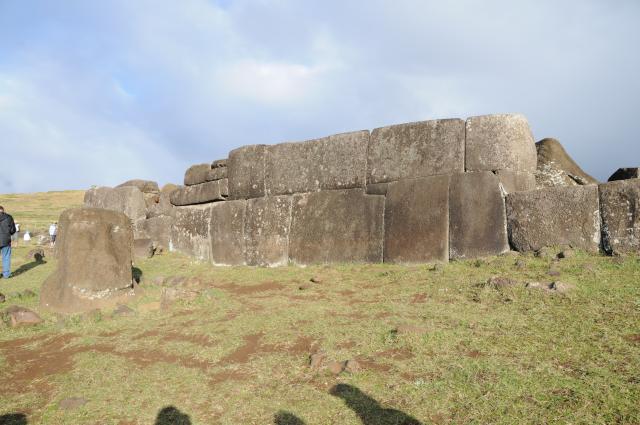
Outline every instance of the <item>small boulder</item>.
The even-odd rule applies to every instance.
[[[335,361],[330,363],[327,366],[327,370],[334,375],[338,375],[344,371],[347,365],[346,361],[341,362]]]
[[[43,248],[36,248],[31,250],[27,253],[26,260],[29,261],[34,261],[39,263],[43,262],[43,261],[45,257],[45,252]]]
[[[326,354],[322,352],[317,352],[312,354],[311,354],[309,358],[309,366],[313,369],[317,369],[321,368],[324,363],[326,359]]]
[[[317,276],[315,276],[310,279],[310,282],[319,284],[323,282],[323,279]]]
[[[486,286],[496,289],[503,289],[516,286],[518,283],[517,281],[512,279],[498,276],[493,276],[486,281]]]
[[[354,359],[351,359],[346,362],[345,371],[349,372],[350,373],[355,373],[359,372],[362,368],[358,361]]]
[[[38,314],[26,308],[14,305],[4,310],[5,319],[11,327],[36,325],[42,323],[43,321]]]
[[[571,249],[567,249],[558,253],[557,258],[562,259],[566,259],[571,258],[575,256],[575,251]]]

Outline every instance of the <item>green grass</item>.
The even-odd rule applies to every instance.
[[[491,258],[483,261],[456,262],[434,271],[431,266],[361,265],[352,264],[267,269],[246,267],[216,268],[172,253],[136,263],[144,274],[138,296],[127,304],[137,312],[133,317],[110,317],[110,310],[92,318],[80,315],[63,318],[41,311],[44,324],[30,328],[0,327],[0,414],[26,413],[30,424],[152,424],[163,407],[175,406],[195,424],[336,424],[399,424],[409,416],[423,423],[572,423],[577,424],[640,423],[640,263],[638,257],[612,258],[580,254],[559,262],[528,256]],[[17,304],[38,310],[38,297],[18,297],[27,288],[37,293],[44,279],[56,267],[54,258],[8,281],[0,280],[0,292],[10,295],[4,306]],[[153,283],[158,276],[186,276],[199,278],[198,296],[193,301],[179,301],[164,311],[149,308],[160,299],[162,287]],[[552,294],[519,286],[500,290],[481,285],[494,274],[523,282],[560,280],[576,287],[566,294]],[[361,370],[336,376],[323,369],[315,370],[309,367],[308,355],[322,350],[329,361],[359,360]],[[67,397],[84,397],[88,403],[74,410],[62,410],[58,403]],[[400,325],[420,326],[424,333],[393,332]],[[28,247],[19,247],[14,255],[19,268]],[[562,275],[552,278],[546,274],[552,264]],[[517,258],[527,263],[523,269],[513,266]],[[322,283],[309,283],[312,276],[321,277]],[[264,291],[246,290],[259,284]]]
[[[70,191],[21,194],[0,194],[0,203],[5,209],[7,213],[11,214],[16,222],[21,224],[21,232],[29,231],[34,232],[44,232],[52,222],[56,222],[61,212],[66,209],[81,206],[83,203],[84,191],[77,191]]]

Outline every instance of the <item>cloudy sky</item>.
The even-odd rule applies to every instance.
[[[619,166],[640,166],[640,141],[635,128],[640,110],[640,2],[636,0],[525,1],[336,0],[101,0],[0,0],[0,193],[56,190],[116,184],[130,178],[146,178],[164,182],[181,182],[187,165],[225,157],[230,149],[247,144],[292,141],[410,121],[517,111],[528,116],[536,139],[557,137],[586,171],[603,180]]]

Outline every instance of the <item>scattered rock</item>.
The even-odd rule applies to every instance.
[[[89,401],[82,397],[71,397],[60,401],[59,404],[59,408],[63,410],[73,410],[83,406],[84,405]]]
[[[514,265],[518,270],[524,270],[526,267],[526,262],[522,260],[517,260]]]
[[[310,282],[319,284],[323,282],[323,280],[319,277],[315,276],[310,279]]]
[[[132,309],[126,305],[122,304],[119,304],[114,310],[112,314],[113,317],[119,317],[123,316],[126,317],[135,315],[135,310]]]
[[[429,270],[431,271],[438,272],[442,272],[445,268],[444,264],[440,263],[436,263],[430,267]]]
[[[43,321],[38,314],[26,308],[14,305],[4,310],[5,319],[11,327],[36,325],[42,323]]]
[[[354,373],[358,372],[362,369],[360,364],[354,359],[349,359],[351,360],[347,360],[344,370],[350,373]]]
[[[571,249],[567,249],[562,251],[556,256],[560,259],[566,259],[571,258],[575,256],[575,251]]]
[[[539,258],[548,259],[558,258],[557,257],[557,252],[554,248],[548,247],[543,247],[535,252],[535,256]]]
[[[317,352],[315,353],[310,355],[309,359],[309,363],[310,367],[314,369],[318,369],[323,365],[325,360],[326,360],[326,354],[322,352]]]
[[[298,289],[302,291],[302,290],[306,290],[310,288],[310,286],[306,284],[302,284],[298,286]]]
[[[496,276],[493,276],[487,280],[486,285],[495,289],[502,289],[518,285],[518,281],[508,278]]]
[[[39,263],[43,262],[43,261],[45,257],[45,252],[43,248],[37,248],[30,250],[27,254],[26,259],[29,261],[34,261]]]
[[[570,284],[558,281],[549,283],[535,282],[530,282],[526,284],[526,288],[531,289],[539,289],[548,292],[560,293],[564,293],[568,292],[574,288],[574,286]]]
[[[335,361],[330,363],[327,366],[327,370],[334,375],[338,375],[344,371],[347,365],[346,361],[341,362]]]

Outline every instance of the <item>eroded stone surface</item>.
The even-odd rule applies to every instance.
[[[288,264],[289,244],[289,235],[291,219],[291,209],[292,199],[289,195],[254,199],[247,202],[245,230],[244,232],[246,244],[246,260],[248,265],[269,266],[279,266]]]
[[[497,177],[502,185],[504,194],[531,190],[535,190],[537,187],[535,174],[528,172],[521,172],[509,170],[496,170],[494,173]]]
[[[468,118],[466,122],[466,171],[493,171],[503,169],[535,173],[537,161],[536,150],[534,140],[526,118],[519,114],[498,114],[473,117]]]
[[[251,145],[232,150],[229,154],[229,158],[227,163],[228,173],[229,195],[229,199],[247,199],[261,197],[265,195],[265,165],[266,145]]]
[[[137,179],[133,179],[135,180],[130,180],[123,183],[115,187],[126,187],[131,186],[136,187],[143,193],[157,193],[160,191],[157,182],[153,181]]]
[[[601,214],[603,227],[602,231],[603,239],[603,246],[606,252],[611,254],[622,253],[640,253],[640,179],[631,179],[610,182],[599,186]]]
[[[435,261],[449,261],[449,187],[450,177],[446,175],[399,181],[390,184],[387,192],[384,223],[385,227],[384,256],[384,262],[403,263],[415,263]]]
[[[352,189],[350,190],[336,190],[294,195],[292,207],[292,217],[289,248],[289,256],[292,261],[299,264],[339,262],[382,262],[384,196],[366,195],[362,189]]]
[[[219,180],[221,181],[213,181],[195,185],[181,187],[173,191],[170,196],[171,203],[176,206],[181,206],[194,205],[225,200],[226,196],[222,195],[227,187],[226,181]]]
[[[499,178],[490,171],[484,172],[464,173],[454,174],[451,179],[449,195],[450,245],[450,259],[476,258],[485,256],[496,255],[509,251],[504,199],[502,195]]]
[[[424,177],[435,175],[455,173],[464,171],[465,151],[465,122],[458,119],[446,119],[403,124],[380,128],[373,130],[368,152],[367,183],[374,184],[395,181],[401,179]]]
[[[146,219],[146,204],[143,194],[138,187],[132,186],[126,186],[117,188],[101,187],[89,189],[85,194],[84,203],[86,207],[97,208],[101,208],[123,213],[129,217],[134,223]]]
[[[144,231],[153,242],[155,247],[163,247],[165,250],[170,248],[171,228],[173,224],[174,218],[170,216],[159,216],[147,219],[144,223]]]
[[[557,246],[569,246],[590,251],[598,251],[600,243],[600,219],[598,195],[598,187],[594,185],[587,186],[559,187],[509,194],[506,199],[507,207],[507,218],[511,244],[517,251],[537,251],[544,247]]]
[[[184,185],[188,186],[201,184],[206,182],[208,179],[209,173],[211,169],[211,165],[207,163],[193,165],[186,170],[184,178]]]
[[[635,167],[633,168],[620,168],[614,173],[610,176],[608,180],[609,182],[623,180],[632,179],[636,179],[640,178],[640,168]]]
[[[211,209],[214,204],[199,205],[180,207],[175,208],[175,217],[173,225],[170,232],[170,250],[177,251],[201,260],[210,260],[210,255],[211,245],[209,235],[209,227],[211,219]]]
[[[244,236],[245,228],[245,219],[246,201],[240,200],[214,204],[211,208],[210,229],[211,261],[217,265],[242,265],[246,264],[245,255],[245,240]]]
[[[87,311],[108,303],[130,292],[132,284],[132,246],[133,234],[130,220],[122,213],[103,209],[89,208],[77,208],[63,211],[59,220],[59,233],[56,245],[58,262],[56,271],[42,285],[40,302],[43,307],[59,312],[76,312]]]
[[[547,187],[568,186],[574,186],[592,184],[597,184],[598,181],[583,171],[579,166],[568,154],[558,140],[551,138],[546,138],[536,143],[537,157],[536,181],[539,188]]]

